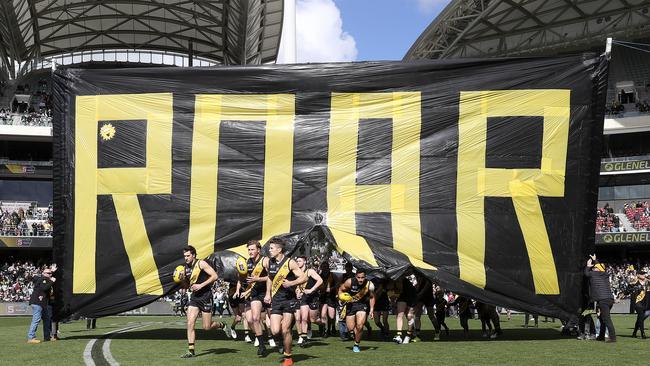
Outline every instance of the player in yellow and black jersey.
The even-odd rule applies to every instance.
[[[185,282],[191,291],[191,295],[189,305],[187,312],[187,328],[188,352],[181,357],[188,358],[195,357],[195,323],[200,311],[202,316],[203,330],[220,329],[224,329],[224,324],[219,322],[212,321],[212,317],[213,297],[211,288],[213,283],[217,280],[217,273],[205,260],[197,259],[195,247],[187,246],[183,250],[185,265]]]
[[[269,257],[264,259],[263,265],[268,274],[266,293],[264,300],[267,304],[271,304],[271,329],[274,337],[282,336],[282,343],[277,339],[278,344],[284,344],[277,350],[281,350],[284,355],[283,366],[289,366],[293,365],[293,360],[291,352],[292,340],[292,336],[291,329],[294,323],[294,313],[298,305],[298,301],[296,298],[296,286],[303,284],[307,281],[307,277],[295,261],[283,253],[285,244],[281,239],[272,239],[269,246]]]
[[[368,313],[373,320],[374,316],[374,310],[375,302],[374,287],[373,283],[367,280],[365,270],[359,268],[353,278],[346,279],[340,286],[338,292],[339,298],[343,304],[341,311],[341,318],[345,319],[346,324],[348,331],[353,331],[355,343],[353,347],[353,352],[360,352],[360,344],[364,326],[367,321]]]

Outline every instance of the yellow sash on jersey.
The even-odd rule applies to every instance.
[[[369,291],[369,289],[370,281],[366,281],[366,283],[364,286],[357,294],[353,295],[351,300],[343,304],[340,313],[340,321],[344,320],[347,312],[347,305],[350,303],[357,302],[361,300]]]
[[[297,286],[297,289],[299,292],[304,294],[307,284],[307,282],[305,282]],[[307,278],[308,281],[309,279],[309,269],[307,269],[304,273],[304,274]]]
[[[256,263],[254,268],[251,274],[251,277],[259,277],[263,270],[263,261],[261,257]],[[248,295],[245,297],[248,298],[252,295],[251,294],[250,290],[252,290],[257,283],[258,282],[251,282],[253,283],[249,283],[245,291],[248,291]]]
[[[646,293],[645,290],[643,290],[637,295],[635,303],[636,302],[637,303],[642,302],[645,297]]]
[[[196,282],[201,271],[201,269],[199,265],[200,260],[196,260],[196,261],[192,268],[191,273],[189,280],[189,284],[190,286],[196,283]]]
[[[301,293],[304,293],[306,288],[306,284],[308,283],[304,282],[306,283],[303,283],[297,286],[297,290]]]
[[[279,268],[272,282],[271,291],[271,296],[273,297],[281,287],[284,280],[290,272],[289,265],[289,257],[285,256],[284,260],[279,264]]]

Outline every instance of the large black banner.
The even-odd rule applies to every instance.
[[[175,289],[170,272],[182,261],[182,246],[195,245],[201,257],[210,256],[221,275],[229,276],[233,259],[247,240],[285,235],[295,248],[328,242],[358,264],[394,278],[413,268],[451,289],[493,304],[564,318],[579,311],[585,254],[592,250],[607,62],[596,56],[569,56],[556,58],[493,59],[412,63],[384,62],[247,67],[63,70],[55,72],[55,254],[62,270],[58,277],[59,314],[108,315],[139,307]]]

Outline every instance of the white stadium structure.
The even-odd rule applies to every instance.
[[[650,3],[642,0],[453,0],[427,28],[412,46],[404,58],[404,60],[533,55],[550,55],[604,48],[606,38],[630,40],[650,37]]]
[[[125,1],[115,0],[93,1],[89,0],[69,1],[47,0],[12,0],[0,2],[0,70],[3,77],[17,78],[52,61],[60,65],[81,64],[92,62],[124,62],[184,66],[199,66],[205,64],[257,64],[275,61],[279,46],[283,15],[283,0],[217,0],[195,1],[163,0],[143,1],[133,0]]]

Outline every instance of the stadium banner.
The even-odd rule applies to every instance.
[[[29,248],[48,249],[52,249],[52,237],[40,236],[6,236],[0,235],[0,249],[5,248]]]
[[[597,233],[595,244],[645,244],[650,243],[650,232],[628,232],[606,233]]]
[[[606,162],[601,162],[601,173],[608,173],[629,172],[646,171],[650,171],[650,160],[628,160],[630,161]]]
[[[45,164],[39,164],[16,162],[3,162],[0,158],[0,178],[52,178],[52,167]]]
[[[147,315],[174,315],[178,313],[174,311],[174,302],[156,301],[142,307],[118,314],[121,315],[132,315],[136,316]],[[28,302],[0,302],[0,316],[32,316],[32,309]]]
[[[182,248],[189,243],[197,248],[200,257],[209,257],[221,276],[234,280],[236,256],[245,254],[243,243],[253,238],[265,242],[280,234],[290,242],[289,253],[316,247],[335,248],[356,265],[393,278],[414,270],[441,283],[446,288],[493,304],[566,319],[579,311],[586,255],[593,250],[595,217],[608,61],[590,54],[549,58],[536,58],[285,65],[204,68],[64,69],[55,71],[54,160],[55,223],[54,252],[61,269],[57,286],[59,316],[74,313],[96,317],[135,309],[177,289],[172,279],[173,268],[182,263]]]
[[[26,302],[0,302],[0,316],[23,316],[32,315],[32,310],[30,305]]]

